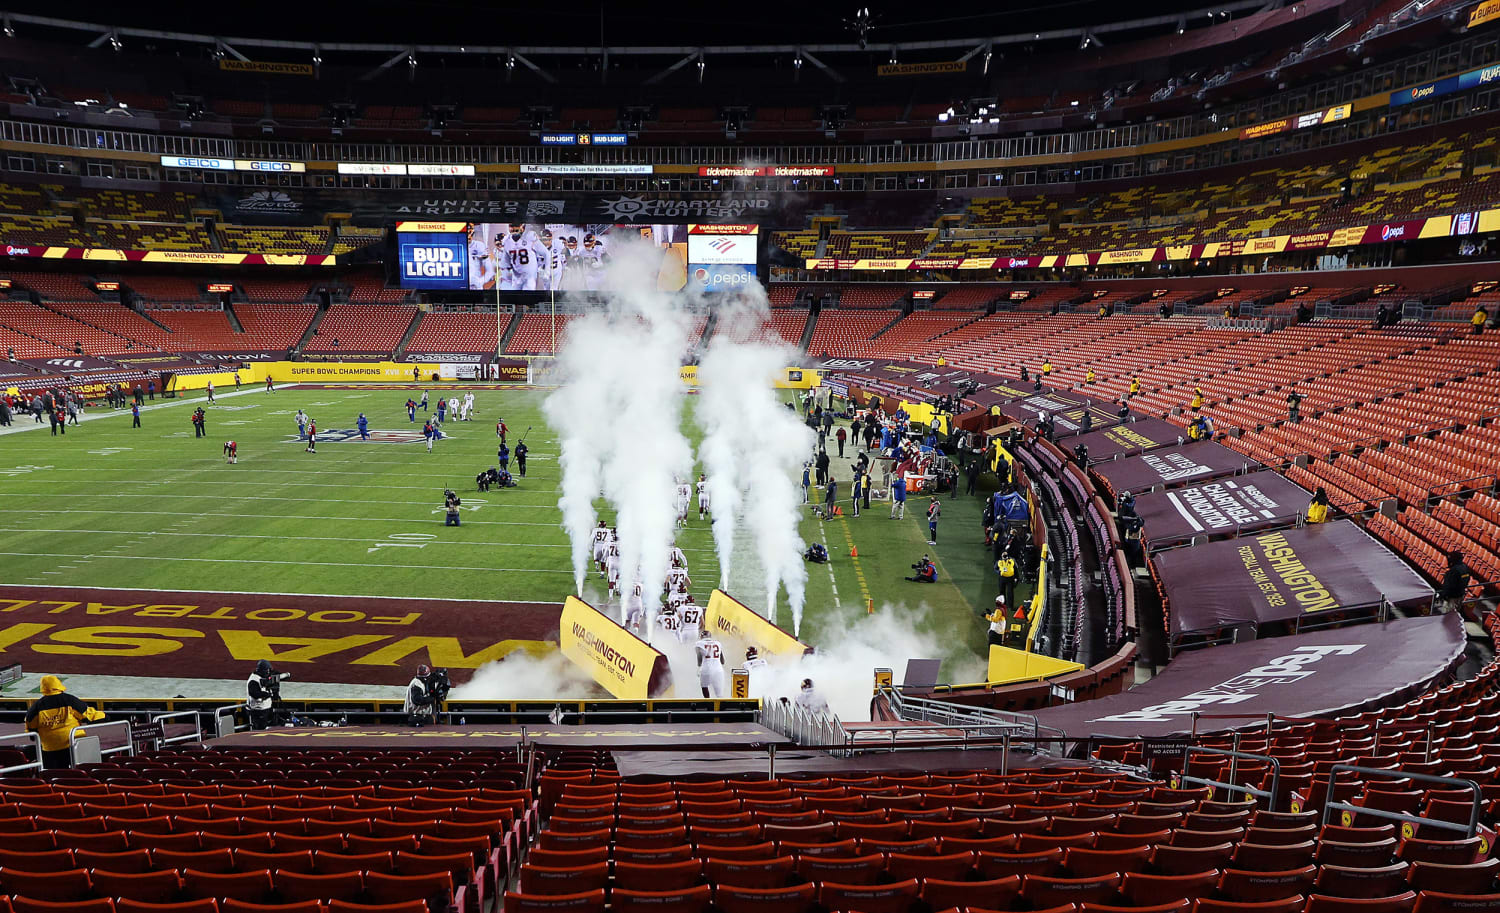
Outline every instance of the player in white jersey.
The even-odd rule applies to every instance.
[[[590,232],[583,237],[582,248],[579,254],[583,261],[586,286],[589,290],[597,290],[603,285],[604,268],[609,258],[603,241]]]
[[[612,595],[619,592],[620,564],[620,557],[618,546],[612,544],[605,556],[605,573],[608,589]]]
[[[671,548],[669,554],[669,563],[672,565],[680,565],[687,568],[686,559],[682,549],[674,544]]]
[[[645,608],[645,601],[643,593],[643,585],[638,582],[633,587],[631,593],[624,600],[623,624],[628,629],[639,632],[643,629]]]
[[[505,272],[501,288],[508,290],[536,290],[538,276],[543,266],[544,258],[541,246],[534,235],[521,224],[513,224],[501,240],[501,262]]]
[[[685,527],[690,509],[692,488],[686,481],[677,483],[677,523],[679,527]]]
[[[690,589],[691,583],[687,568],[682,566],[672,566],[667,572],[665,589],[669,592],[680,589],[685,590]]]
[[[684,603],[688,600],[689,595],[685,589],[674,589],[667,594],[666,599],[666,604],[675,611],[680,609]]]
[[[603,573],[605,553],[610,543],[610,531],[605,525],[604,521],[600,520],[593,533],[592,546],[592,554],[594,562]]]
[[[663,607],[656,617],[655,622],[656,629],[665,632],[666,636],[680,641],[681,625],[680,619],[674,606],[670,604]]]
[[[763,683],[765,672],[768,668],[768,661],[760,656],[758,649],[754,646],[748,646],[746,652],[743,668],[749,679],[749,693],[753,696],[758,694],[758,679]]]
[[[550,228],[544,228],[540,235],[539,246],[545,252],[539,279],[539,290],[561,289],[563,272],[568,261],[569,251],[561,236],[555,235]]]
[[[704,519],[706,515],[710,512],[710,498],[705,476],[701,475],[696,484],[697,500],[700,520]]]
[[[477,226],[470,229],[469,245],[470,271],[470,287],[476,289],[491,289],[495,288],[496,268],[495,255],[483,228]]]
[[[724,652],[722,644],[705,632],[694,644],[698,669],[700,686],[704,698],[718,698],[724,694]]]
[[[695,603],[692,596],[688,594],[680,608],[679,613],[682,623],[683,635],[685,639],[691,638],[695,639],[702,630],[704,618],[703,609]]]

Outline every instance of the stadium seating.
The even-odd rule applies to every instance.
[[[417,307],[407,305],[383,305],[337,304],[329,308],[314,337],[308,340],[305,350],[310,353],[334,354],[341,352],[391,353],[408,330],[417,314]]]
[[[438,353],[495,352],[497,340],[503,337],[513,318],[512,314],[459,313],[429,312],[423,314],[408,346],[409,351],[421,353]]]
[[[239,345],[250,350],[283,351],[297,344],[302,338],[316,313],[316,307],[304,304],[240,304],[234,309],[243,330],[239,337]]]

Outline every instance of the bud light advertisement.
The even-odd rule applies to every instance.
[[[408,288],[445,289],[464,289],[468,287],[469,267],[469,246],[464,233],[437,233],[407,232],[398,235],[398,259],[400,270],[400,286]]]

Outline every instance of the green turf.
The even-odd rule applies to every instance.
[[[44,429],[0,436],[0,489],[6,509],[0,521],[0,579],[2,583],[305,594],[422,596],[477,599],[559,601],[572,589],[568,544],[556,506],[559,467],[554,436],[541,417],[544,390],[476,390],[478,416],[469,424],[450,421],[431,455],[422,444],[324,443],[311,455],[295,439],[294,411],[302,407],[326,430],[352,429],[361,410],[373,429],[420,429],[405,418],[406,390],[285,389],[222,397],[209,411],[207,438],[194,438],[188,415],[201,396],[147,410],[134,430],[127,413],[87,422],[59,438]],[[979,533],[977,499],[946,500],[938,548],[926,545],[925,498],[912,499],[905,521],[888,520],[889,506],[875,502],[863,517],[802,521],[804,539],[825,541],[834,559],[826,566],[810,565],[804,637],[816,643],[831,626],[855,623],[866,613],[866,600],[925,608],[926,624],[959,654],[983,650],[985,626],[975,612],[993,602],[996,586]],[[495,461],[494,423],[500,415],[508,422],[512,446],[529,425],[530,469],[519,488],[476,493],[472,478]],[[688,555],[696,595],[701,601],[719,580],[709,525],[694,514],[677,541]],[[937,559],[942,581],[933,586],[904,582],[910,564],[926,551]],[[456,488],[468,506],[459,530],[442,526],[443,488]],[[240,462],[226,466],[219,448],[230,437],[239,442]],[[832,465],[848,505],[848,457]],[[431,388],[431,402],[455,388]],[[740,596],[758,607],[760,593]]]

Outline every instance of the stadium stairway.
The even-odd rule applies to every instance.
[[[814,312],[810,310],[808,318],[799,341],[798,347],[801,352],[806,353],[810,342],[812,338],[820,312]]]
[[[245,333],[244,328],[239,316],[234,309],[232,301],[226,301],[223,305],[223,309],[227,320],[235,333]]]
[[[521,321],[517,315],[513,315],[509,321],[505,329],[498,346],[498,351],[503,353],[509,351],[509,347]]]
[[[415,334],[425,312],[419,309],[413,316],[412,320],[394,350],[391,358],[398,361],[404,356],[407,348]]]
[[[316,336],[321,325],[329,310],[329,305],[320,302],[315,315],[296,346],[299,351],[304,350]]]

